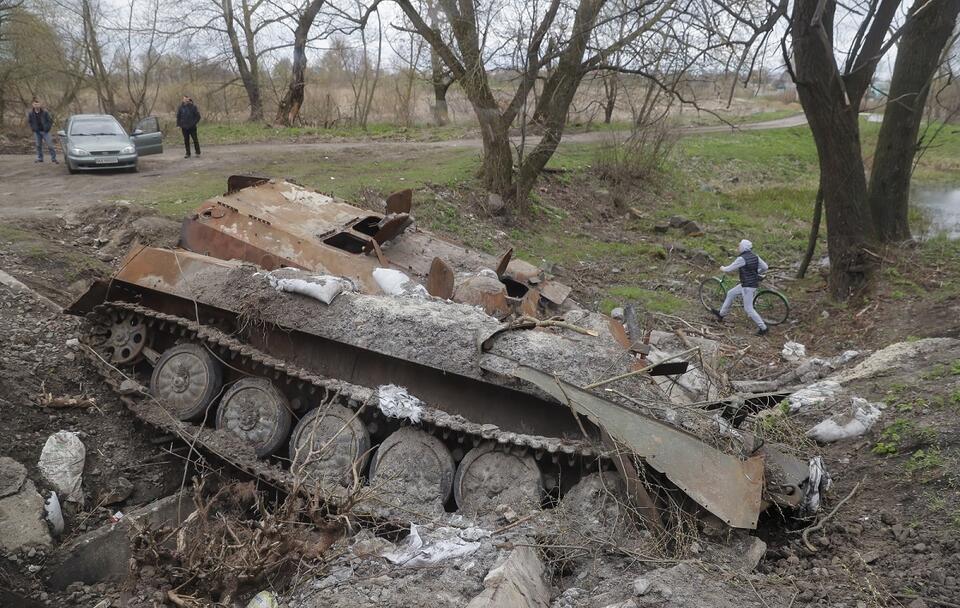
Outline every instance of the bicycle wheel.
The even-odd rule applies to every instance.
[[[769,290],[759,290],[754,299],[754,307],[764,320],[767,325],[778,325],[784,323],[787,319],[789,315],[789,305],[786,297],[777,291]]]
[[[725,300],[726,292],[720,279],[713,276],[702,281],[699,287],[699,297],[702,304],[708,311],[719,310]]]

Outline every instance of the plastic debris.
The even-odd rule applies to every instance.
[[[117,523],[122,520],[125,516],[125,514],[121,511],[117,511],[111,515],[110,520],[113,523]]]
[[[315,299],[327,305],[331,304],[336,297],[345,290],[344,282],[340,278],[328,275],[318,275],[310,276],[309,280],[300,278],[283,278],[277,277],[267,272],[268,281],[277,291],[301,294]]]
[[[791,362],[795,362],[806,357],[806,352],[805,347],[803,344],[793,341],[789,341],[784,344],[781,354],[784,361]]]
[[[853,397],[850,410],[838,416],[825,419],[807,432],[808,436],[821,443],[828,443],[861,436],[869,430],[880,417],[882,404],[872,404],[859,397]]]
[[[388,295],[399,296],[409,296],[426,298],[429,295],[425,287],[412,281],[409,277],[399,270],[384,268],[375,268],[372,273],[374,280],[383,292]]]
[[[59,499],[55,491],[51,491],[49,498],[45,501],[44,506],[46,514],[45,519],[51,524],[54,535],[57,536],[61,535],[64,529],[64,521]]]
[[[378,387],[379,403],[379,408],[387,417],[407,419],[414,423],[418,423],[421,417],[423,404],[421,400],[414,396],[409,394],[405,388],[390,384]]]
[[[272,592],[264,590],[258,593],[247,603],[246,608],[279,608],[279,604],[275,596]]]
[[[83,496],[81,487],[85,458],[85,447],[76,433],[61,430],[55,433],[48,438],[42,450],[38,465],[41,472],[44,476],[60,493],[67,501],[82,502]]]
[[[828,491],[832,484],[832,479],[830,475],[827,471],[820,456],[810,458],[809,465],[809,476],[803,503],[801,506],[801,511],[810,514],[818,512],[820,507],[822,494]]]
[[[788,398],[790,412],[794,413],[807,407],[821,403],[827,399],[833,397],[841,388],[840,383],[833,380],[823,380],[810,385],[796,392]]]
[[[488,531],[473,527],[462,530],[450,527],[441,527],[429,532],[425,541],[420,532],[420,528],[411,522],[410,533],[401,545],[394,551],[382,554],[382,557],[395,564],[410,567],[427,566],[471,554],[480,547],[479,539],[491,535]]]

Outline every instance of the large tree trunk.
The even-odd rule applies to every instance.
[[[503,124],[498,111],[482,111],[475,105],[477,117],[479,122],[483,146],[482,182],[486,189],[501,196],[504,201],[512,201],[516,194],[513,181],[513,158],[509,135],[509,125]]]
[[[603,79],[603,83],[605,96],[604,113],[604,124],[611,124],[612,120],[612,116],[615,109],[619,86],[619,79],[616,73],[607,74]]]
[[[932,77],[940,63],[943,50],[953,31],[960,13],[960,0],[915,0],[901,37],[882,125],[879,134],[870,181],[869,194],[870,209],[881,241],[892,242],[909,239],[908,204],[913,161],[917,148],[917,140]]]
[[[293,126],[298,118],[304,101],[305,83],[305,71],[307,62],[305,52],[310,30],[315,19],[325,0],[312,0],[304,12],[300,15],[294,33],[293,59],[291,79],[286,93],[279,103],[276,121],[286,126]]]
[[[826,210],[830,262],[829,289],[834,298],[843,300],[866,282],[874,264],[866,249],[875,239],[875,232],[867,201],[867,186],[861,152],[858,118],[859,95],[850,98],[837,68],[831,44],[835,3],[827,2],[820,21],[814,22],[819,0],[795,0],[792,21],[796,79],[798,94],[813,135],[819,156],[820,176]]]
[[[116,107],[112,84],[110,80],[110,75],[103,62],[102,49],[97,36],[96,27],[96,18],[89,0],[83,0],[81,6],[81,14],[86,50],[88,55],[95,88],[102,111],[113,116],[116,112]]]
[[[449,112],[446,97],[448,90],[453,81],[448,81],[445,77],[442,61],[436,51],[431,49],[431,77],[434,94],[433,116],[436,126],[443,126],[449,123]]]

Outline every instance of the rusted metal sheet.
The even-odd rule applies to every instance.
[[[567,298],[573,289],[566,285],[550,280],[552,281],[546,281],[539,285],[540,293],[544,298],[557,305],[561,305]]]
[[[513,254],[513,248],[511,247],[506,251],[500,259],[498,263],[495,271],[497,276],[501,278],[505,275]]]
[[[381,292],[372,277],[373,270],[385,265],[403,272],[416,282],[428,287],[431,267],[435,258],[443,258],[453,273],[474,273],[484,268],[495,269],[502,280],[520,282],[525,290],[543,281],[543,272],[538,268],[508,255],[500,259],[460,246],[425,232],[407,229],[411,222],[412,191],[392,194],[387,200],[387,216],[353,206],[341,200],[288,182],[248,176],[233,176],[228,183],[228,192],[207,201],[183,223],[180,246],[191,251],[219,258],[245,260],[269,270],[281,267],[294,267],[350,278],[364,293],[377,294]],[[570,292],[570,288],[551,280],[548,300],[559,306]],[[523,294],[512,294],[517,298],[512,300],[519,308]],[[376,242],[383,250],[377,251]]]
[[[409,214],[412,209],[412,189],[406,189],[401,191],[395,192],[388,196],[385,202],[385,206],[387,214],[402,213]]]
[[[450,299],[453,297],[455,280],[454,273],[451,267],[440,258],[434,258],[428,277],[426,288],[429,294],[435,297],[446,299]]]
[[[635,453],[649,466],[662,474],[700,505],[733,527],[754,529],[763,506],[764,472],[764,457],[756,456],[742,460],[710,447],[703,440],[663,423],[646,417],[634,410],[606,400],[542,371],[517,363],[512,375],[531,383],[588,419]]]

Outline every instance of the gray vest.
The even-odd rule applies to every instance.
[[[742,287],[755,288],[759,286],[760,280],[758,269],[759,263],[757,255],[748,250],[740,254],[739,257],[743,258],[745,262],[744,266],[739,268],[739,277]]]

